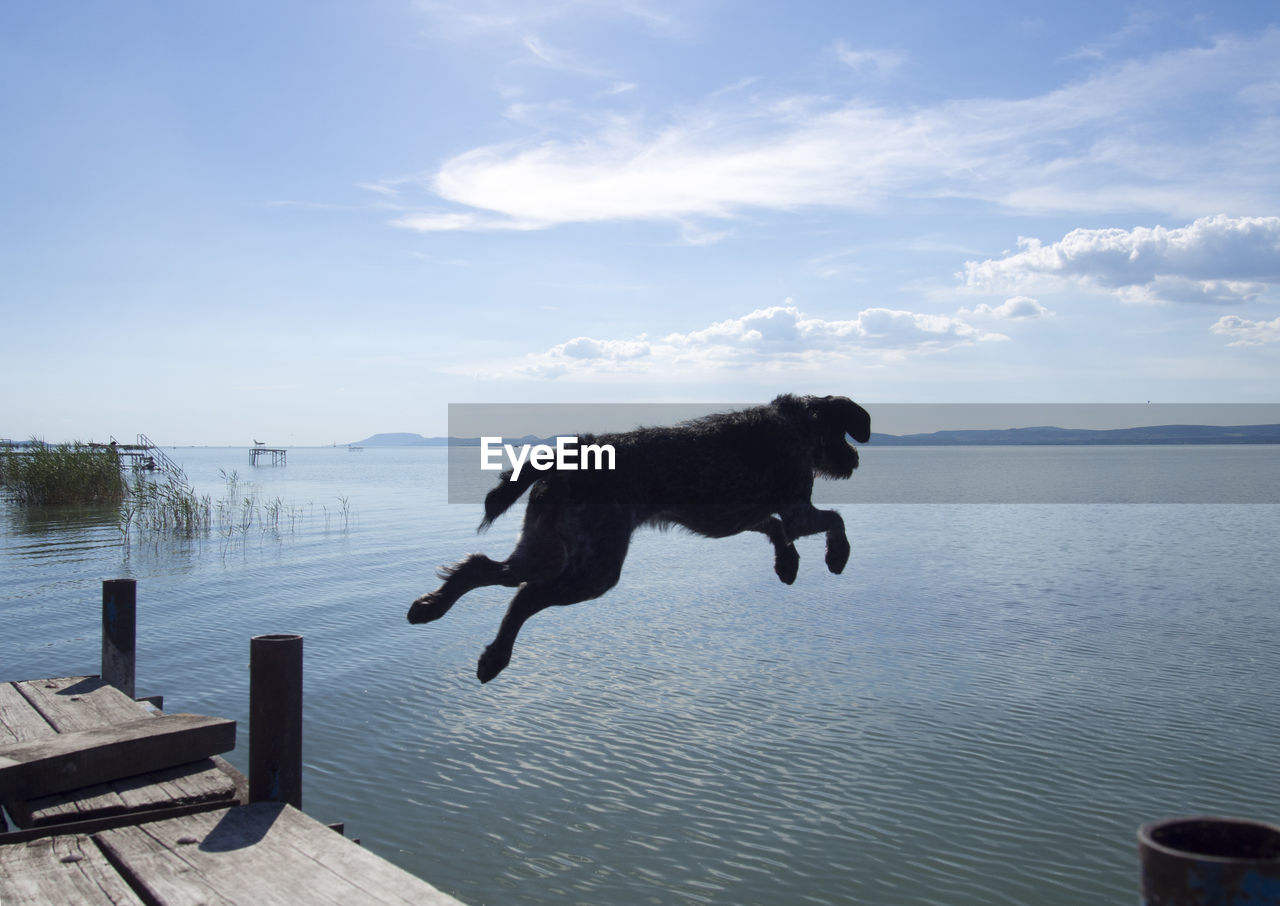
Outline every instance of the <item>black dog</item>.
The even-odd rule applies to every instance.
[[[851,552],[841,516],[833,510],[817,510],[810,501],[815,474],[847,479],[858,465],[858,452],[845,441],[846,434],[865,444],[870,436],[870,417],[864,409],[845,397],[796,397],[784,394],[768,405],[706,417],[672,427],[647,427],[630,432],[581,438],[583,443],[612,444],[617,457],[614,470],[540,471],[525,467],[514,482],[509,471],[486,497],[483,530],[533,485],[520,537],[510,558],[500,563],[478,553],[439,571],[444,585],[414,601],[407,615],[410,623],[426,623],[441,618],[465,592],[486,585],[519,586],[495,638],[479,659],[477,677],[486,683],[508,666],[516,637],[525,620],[549,606],[572,604],[600,597],[617,583],[633,532],[640,526],[680,526],[707,537],[724,537],[755,530],[768,536],[775,550],[775,573],[788,585],[796,578],[799,561],[793,539],[825,531],[827,568],[840,574]]]

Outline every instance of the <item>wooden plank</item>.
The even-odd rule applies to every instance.
[[[205,759],[152,774],[105,783],[21,801],[11,800],[3,804],[19,827],[36,827],[137,810],[151,810],[175,803],[248,801],[237,785],[238,774],[221,759]],[[9,734],[0,725],[0,744],[56,734],[56,727],[67,730],[85,729],[154,714],[97,677],[75,676],[0,685],[0,723],[9,727]]]
[[[65,677],[21,682],[12,684],[42,716],[60,733],[93,728],[136,718],[145,713],[144,709],[127,696],[98,677]]]
[[[226,809],[226,803],[203,803],[142,811],[137,811],[64,822],[49,826],[18,829],[0,834],[0,845],[23,842],[63,835],[91,834],[117,827],[137,824],[215,809]]]
[[[235,744],[235,722],[224,718],[179,714],[138,718],[109,726],[66,732],[54,736],[0,747],[0,801],[15,798],[25,799],[167,768],[233,749]]]
[[[144,897],[176,906],[201,903],[232,904],[236,906],[311,904],[377,903],[428,906],[462,906],[457,900],[346,839],[291,806],[281,803],[263,802],[226,810],[209,812],[104,831],[94,837],[114,864],[131,877]]]
[[[109,725],[115,721],[132,719],[140,713],[128,697],[97,676],[72,676],[12,683],[14,690],[38,713],[49,729],[45,734]],[[105,783],[77,790],[74,798],[61,803],[11,801],[4,803],[11,816],[21,826],[32,826],[32,807],[41,812],[51,807],[64,816],[75,813],[100,814],[121,810],[123,805],[118,795]]]
[[[56,733],[56,731],[16,688],[14,684],[7,682],[0,684],[0,745],[27,741]]]
[[[88,835],[65,835],[22,843],[0,846],[0,902],[8,906],[48,906],[52,904],[113,904],[117,906],[139,906],[143,903],[110,864]]]
[[[13,803],[10,808],[15,821],[23,827],[33,827],[131,811],[149,810],[172,805],[182,806],[206,802],[220,802],[229,805],[237,801],[236,781],[211,758],[91,787],[89,791],[100,791],[93,795],[86,795],[86,790],[80,789]],[[247,794],[239,801],[247,801]]]

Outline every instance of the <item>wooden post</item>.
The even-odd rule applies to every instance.
[[[250,684],[249,795],[251,802],[268,801],[284,802],[301,809],[303,636],[289,634],[256,636],[251,639]]]
[[[116,579],[102,581],[102,659],[101,674],[103,679],[131,698],[135,697],[136,643],[136,579]]]
[[[1275,906],[1280,903],[1280,826],[1246,819],[1216,816],[1195,816],[1152,822],[1139,828],[1140,886],[1141,902],[1147,906]]]

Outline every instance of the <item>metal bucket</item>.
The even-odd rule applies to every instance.
[[[1141,827],[1138,833],[1141,868],[1141,903],[1145,906],[1280,906],[1280,827],[1267,823],[1242,819],[1208,816],[1196,816],[1152,822]]]

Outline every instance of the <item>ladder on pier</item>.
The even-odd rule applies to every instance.
[[[137,444],[120,444],[113,436],[110,446],[122,460],[127,460],[133,469],[141,471],[161,471],[178,476],[185,476],[181,467],[166,454],[144,434],[137,434]]]

